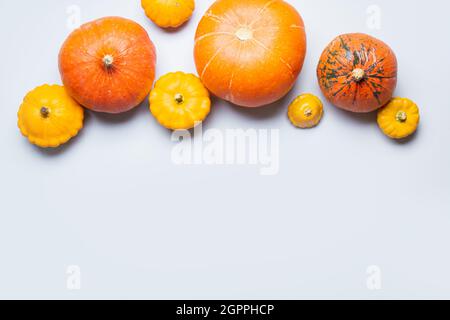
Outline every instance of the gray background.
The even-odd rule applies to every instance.
[[[67,8],[74,4],[80,6],[83,22],[109,15],[119,15],[133,19],[145,26],[158,49],[158,75],[177,70],[195,72],[192,54],[193,38],[197,23],[212,1],[197,1],[198,8],[189,24],[177,32],[163,32],[146,19],[137,0],[48,0],[20,2],[9,0],[0,0],[1,71],[0,76],[1,100],[0,133],[2,149],[0,161],[0,298],[398,298],[450,298],[450,262],[448,246],[450,242],[450,155],[448,33],[450,29],[448,1],[328,0],[290,1],[301,13],[307,26],[309,51],[303,72],[293,92],[275,107],[258,110],[243,110],[217,100],[205,128],[245,128],[280,129],[280,173],[270,177],[260,176],[256,166],[174,166],[170,157],[173,146],[169,132],[157,125],[145,105],[124,116],[107,116],[88,113],[84,130],[73,142],[55,151],[43,151],[29,144],[20,134],[16,125],[17,110],[26,92],[43,83],[60,83],[57,62],[59,47],[69,32]],[[397,95],[410,97],[421,106],[422,121],[419,133],[406,143],[396,143],[384,137],[377,127],[374,115],[353,116],[326,104],[326,117],[317,129],[306,131],[293,129],[286,117],[286,106],[295,95],[304,92],[319,93],[315,75],[315,68],[321,51],[337,34],[356,31],[369,33],[388,42],[398,55],[400,71]],[[66,288],[66,267],[77,264],[81,269],[81,290],[71,291]],[[368,290],[366,269],[373,264],[381,269],[382,290]],[[371,30],[367,25],[367,7],[377,4],[381,9],[381,30]]]

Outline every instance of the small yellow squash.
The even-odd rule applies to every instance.
[[[202,83],[199,78],[192,74],[187,74],[180,71],[175,73],[170,73],[160,78],[156,83],[154,88],[150,94],[150,111],[160,124],[165,127],[172,130],[192,129],[197,123],[201,122],[209,115],[211,107],[211,102],[209,93]]]
[[[293,125],[300,128],[311,128],[317,126],[323,116],[323,105],[320,99],[314,95],[310,94],[304,94],[299,96],[293,101],[289,107],[288,112],[288,116]]]
[[[157,25],[163,28],[176,28],[180,26],[190,19],[195,9],[195,0],[141,0],[141,4],[147,16]]]
[[[34,89],[26,95],[20,108],[18,114],[18,125],[23,135],[28,138],[30,142],[42,148],[57,147],[65,143],[77,135],[83,126],[84,116],[84,109],[68,95],[64,87],[57,85],[44,85]]]
[[[420,120],[419,108],[414,102],[406,98],[393,98],[389,103],[378,112],[377,122],[381,130],[389,137],[393,139],[403,139],[413,134],[417,130]]]

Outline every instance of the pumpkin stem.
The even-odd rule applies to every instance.
[[[43,107],[40,109],[40,113],[43,118],[48,118],[50,114],[50,112],[49,108],[45,107]]]
[[[175,95],[175,100],[178,104],[182,104],[184,102],[184,98],[182,94],[179,93]]]
[[[237,38],[241,41],[245,41],[249,40],[253,38],[253,32],[249,28],[243,27],[239,29],[238,29],[235,34]]]
[[[112,68],[114,60],[114,57],[111,55],[105,55],[103,59],[103,62],[106,69],[108,69]]]
[[[398,111],[400,112],[397,112],[396,116],[396,120],[399,122],[403,123],[407,121],[407,113],[403,111]]]
[[[363,69],[357,68],[352,71],[352,75],[355,81],[358,82],[359,82],[365,78],[365,71]]]

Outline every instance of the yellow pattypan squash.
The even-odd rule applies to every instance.
[[[46,148],[51,147],[57,147],[69,141],[72,137],[76,136],[83,126],[84,114],[84,109],[68,95],[64,87],[57,85],[44,85],[34,89],[26,95],[20,108],[18,114],[18,125],[23,135],[28,138],[30,142],[40,147]]]
[[[288,111],[288,116],[293,125],[300,128],[310,128],[315,127],[319,123],[322,118],[323,114],[323,105],[320,99],[314,95],[310,94],[304,94],[297,97],[291,104]]]
[[[160,78],[156,83],[154,88],[150,94],[150,110],[153,115],[161,125],[169,129],[174,130],[191,129],[199,122],[201,122],[210,114],[211,102],[209,93],[202,83],[199,78],[192,74],[188,74],[181,72],[175,73],[170,73]]]
[[[157,25],[163,28],[176,28],[180,26],[190,19],[195,9],[195,0],[141,0],[142,7],[145,11],[146,15]]]
[[[414,102],[406,98],[393,98],[388,104],[379,111],[377,119],[380,129],[389,137],[395,139],[403,139],[413,134],[417,129],[420,119],[419,108]]]

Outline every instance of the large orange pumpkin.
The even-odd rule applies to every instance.
[[[247,0],[243,1],[229,0],[218,0],[210,8],[201,20],[197,30],[195,41],[195,60],[198,72],[205,86],[215,95],[238,105],[246,107],[259,107],[275,102],[287,94],[293,86],[302,69],[306,53],[306,35],[303,21],[300,15],[291,5],[281,0]]]
[[[62,47],[59,57],[59,67],[63,82],[70,95],[82,105],[94,111],[109,113],[119,113],[127,111],[139,105],[150,92],[155,76],[156,55],[154,46],[147,33],[139,24],[127,19],[116,17],[108,17],[85,24],[71,34]]]
[[[383,42],[368,35],[362,34],[346,34],[338,37],[330,43],[321,56],[317,71],[319,83],[323,93],[330,102],[336,106],[345,110],[360,113],[371,112],[385,105],[392,98],[397,82],[397,59],[390,47]]]

